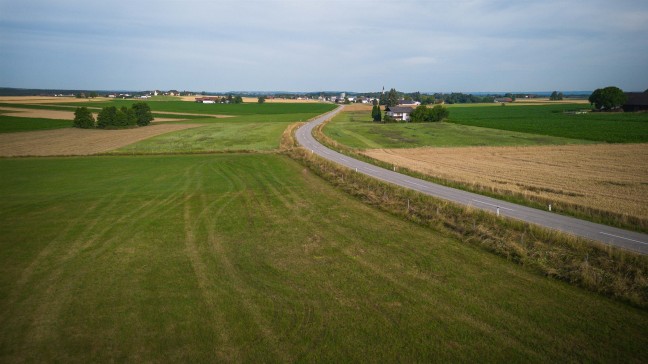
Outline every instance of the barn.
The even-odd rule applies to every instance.
[[[621,108],[626,112],[648,111],[648,92],[626,92],[627,100]]]

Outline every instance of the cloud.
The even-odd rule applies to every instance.
[[[648,5],[645,1],[561,0],[533,1],[465,0],[447,1],[427,0],[360,0],[352,1],[254,0],[240,1],[172,0],[115,2],[0,0],[0,48],[5,56],[0,59],[0,78],[5,86],[30,87],[109,88],[177,88],[209,90],[264,89],[306,90],[337,89],[370,90],[387,83],[401,90],[458,90],[589,89],[604,82],[642,91],[648,86],[648,74],[644,71],[648,56]]]

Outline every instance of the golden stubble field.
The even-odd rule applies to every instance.
[[[377,149],[362,152],[370,157],[443,179],[515,193],[520,193],[530,197],[536,196],[544,200],[573,204],[648,220],[648,148],[648,144],[600,144],[594,145],[543,146],[537,147],[485,147],[451,148]]]

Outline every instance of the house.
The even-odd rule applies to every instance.
[[[408,106],[395,106],[391,107],[388,107],[385,109],[386,113],[386,115],[396,120],[407,121],[409,121],[413,108]]]
[[[636,92],[628,92],[626,93],[627,99],[622,108],[625,112],[648,111],[648,92],[642,92],[644,93]]]
[[[499,98],[495,98],[494,101],[496,103],[509,103],[513,102],[513,99],[509,97],[503,97]]]

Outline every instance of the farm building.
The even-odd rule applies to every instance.
[[[401,100],[398,101],[398,105],[401,106],[416,106],[421,105],[421,102],[418,101],[401,99]]]
[[[195,100],[196,103],[202,103],[211,104],[219,102],[221,100],[217,97],[196,97]]]
[[[648,111],[648,92],[642,92],[644,93],[636,92],[626,92],[627,100],[622,107],[625,112]]]
[[[513,99],[509,97],[503,97],[499,98],[495,98],[494,101],[496,103],[509,103],[513,102]]]
[[[392,107],[388,107],[385,109],[386,113],[386,115],[391,117],[396,120],[407,121],[410,119],[410,115],[413,110],[413,108],[412,107],[402,106],[394,106]]]

